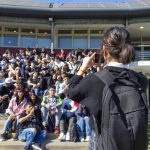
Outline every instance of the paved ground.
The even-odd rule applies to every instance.
[[[87,150],[88,143],[84,142],[75,143],[73,142],[62,142],[58,141],[56,136],[53,134],[49,134],[48,139],[45,141],[46,147],[47,150]],[[24,142],[8,140],[9,141],[6,141],[0,142],[0,150],[23,150],[23,148]],[[148,139],[149,137],[148,144],[149,142],[148,150],[150,150],[150,117],[149,115],[149,119],[148,126],[149,126],[148,133]],[[0,129],[2,129],[5,119],[5,117],[1,117],[0,115]]]
[[[49,138],[46,142],[46,150],[87,150],[87,147],[88,143],[84,142],[81,143],[81,142],[76,143],[72,142],[61,142],[56,139],[50,140]],[[24,142],[17,141],[13,141],[10,140],[6,141],[0,142],[0,150],[23,150]]]
[[[87,142],[80,142],[76,143],[72,142],[61,142],[57,139],[58,137],[54,134],[49,134],[46,141],[44,142],[46,149],[47,150],[87,150],[88,144]],[[0,142],[0,150],[23,150],[23,147],[25,143],[24,142],[16,141],[12,141],[11,139],[6,141]],[[6,115],[1,115],[0,113],[0,134],[2,131],[2,129],[5,121],[7,117]]]

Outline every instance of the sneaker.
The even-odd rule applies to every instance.
[[[67,133],[66,136],[66,141],[70,141],[70,133]]]
[[[56,125],[54,133],[57,134],[59,134],[59,127],[57,126]]]
[[[86,140],[82,137],[80,137],[80,141],[83,142]]]
[[[87,142],[89,142],[90,138],[90,136],[87,136],[85,140]]]
[[[31,145],[33,149],[34,150],[42,150],[39,144],[36,143]]]
[[[18,139],[18,133],[16,133],[14,137],[13,136],[12,141],[17,141]]]
[[[18,138],[13,138],[10,140],[14,141],[18,141]]]
[[[31,149],[30,145],[29,147],[25,146],[24,149],[25,150],[31,150]]]
[[[60,133],[60,137],[59,135],[58,140],[63,141],[65,141],[66,137],[64,133]]]
[[[0,141],[4,141],[8,139],[8,134],[6,133],[2,133],[1,136]]]

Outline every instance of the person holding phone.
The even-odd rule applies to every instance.
[[[96,133],[96,128],[92,128],[92,133],[89,146],[89,150],[130,150],[146,150],[147,146],[147,134],[146,129],[147,131],[146,119],[147,113],[144,118],[143,116],[141,122],[139,117],[138,119],[132,121],[133,128],[143,122],[142,121],[143,119],[145,123],[142,128],[138,128],[138,135],[134,135],[139,137],[133,139],[129,142],[128,142],[131,137],[126,138],[128,134],[127,132],[125,136],[120,134],[118,139],[118,136],[113,138],[109,142],[105,140],[101,134],[101,130],[105,128],[105,123],[101,125],[102,111],[103,113],[102,107],[103,103],[103,92],[104,88],[107,83],[104,83],[97,75],[97,73],[90,74],[87,76],[83,77],[84,73],[86,72],[89,67],[93,66],[93,64],[96,52],[93,52],[92,54],[85,57],[81,66],[79,70],[75,76],[71,78],[69,85],[68,91],[69,95],[69,98],[80,103],[86,107],[93,115],[95,119],[96,124],[98,128],[98,136]],[[105,70],[114,78],[118,76],[123,72],[126,72],[128,80],[132,79],[133,76],[137,82],[141,85],[143,91],[145,92],[147,87],[148,82],[146,77],[142,74],[129,69],[128,66],[129,63],[134,60],[135,56],[135,52],[133,47],[131,43],[131,38],[129,33],[126,28],[122,27],[112,27],[107,30],[103,37],[103,41],[102,46],[103,54],[106,64],[103,70],[99,72],[99,76]],[[121,110],[124,105],[130,106],[131,105],[137,105],[133,98],[127,105],[128,95],[126,95],[126,99],[124,100],[124,104],[122,107],[122,103],[119,103],[119,107],[121,104]],[[121,131],[122,127],[119,123],[122,123],[120,122],[110,129],[112,132],[117,130]],[[113,143],[109,148],[103,148],[103,146]],[[134,147],[137,147],[134,149],[130,144],[131,142],[135,143]],[[114,80],[114,83],[117,83],[119,87],[121,84]],[[122,142],[121,143],[117,143],[116,139]],[[102,144],[105,141],[109,143],[105,144],[107,143]],[[110,138],[111,137],[107,137],[107,140]],[[104,77],[107,74],[103,74]],[[131,107],[127,107],[127,111],[128,109]],[[134,119],[137,117],[131,117]],[[140,132],[142,136],[139,135]],[[111,133],[108,135],[111,136]],[[126,131],[127,129],[123,129]],[[137,140],[140,139],[140,141]]]
[[[35,109],[33,105],[31,102],[28,102],[25,106],[25,111],[20,114],[19,119],[19,130],[18,139],[21,141],[26,141],[24,148],[24,150],[30,150],[32,148],[39,149],[37,150],[42,150],[41,145],[41,144],[45,139],[47,134],[45,129],[44,128],[42,124],[42,122],[38,116],[36,116],[35,111],[36,107]],[[34,145],[33,143],[34,141]]]

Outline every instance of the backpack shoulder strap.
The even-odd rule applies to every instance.
[[[105,85],[111,84],[115,78],[113,76],[107,69],[104,69],[100,72],[95,73],[96,76],[105,83]]]
[[[105,107],[106,94],[107,96],[107,100],[111,98],[112,94],[113,93],[109,92],[108,91],[109,86],[113,83],[114,79],[115,79],[112,75],[107,69],[104,69],[100,72],[95,73],[96,76],[103,82],[104,82],[105,86],[103,91],[102,106],[102,111],[103,109],[102,114],[102,121],[104,118],[104,113],[105,113],[103,108]],[[103,121],[101,122],[102,124],[101,123],[101,128],[100,130],[100,128],[98,128],[96,119],[93,115],[93,121],[96,135],[99,136],[100,133],[101,135],[101,131],[102,127],[103,129]],[[106,116],[109,116],[109,109],[106,110],[108,110],[107,113],[108,115]],[[106,120],[109,118],[105,118]]]

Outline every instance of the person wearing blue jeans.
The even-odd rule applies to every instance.
[[[19,120],[19,132],[18,139],[22,141],[26,141],[26,143],[24,147],[24,150],[30,150],[31,147],[35,148],[39,150],[43,150],[41,148],[41,143],[45,140],[46,136],[46,130],[44,130],[44,128],[42,124],[42,121],[38,118],[39,117],[35,115],[35,108],[34,108],[32,103],[30,102],[28,102],[25,107],[25,111],[20,115]],[[34,145],[33,143],[34,141]]]
[[[77,123],[79,127],[79,134],[81,142],[86,141],[88,142],[90,138],[91,134],[92,129],[91,131],[90,115],[89,110],[88,112],[87,108],[80,104],[77,111],[76,112],[77,119]],[[84,134],[85,132],[85,136]]]
[[[13,115],[10,115],[6,121],[5,121],[3,129],[3,133],[6,133],[10,131],[12,126],[11,126],[13,121],[16,122],[14,123],[16,127],[17,125],[17,116]]]
[[[19,114],[21,114],[24,110],[25,105],[27,102],[27,100],[24,95],[24,89],[17,89],[17,93],[16,96],[15,96],[10,100],[9,105],[6,111],[7,115],[9,115],[7,119],[4,124],[3,131],[3,133],[1,135],[0,141],[3,141],[8,139],[9,137],[10,139],[9,133],[13,131],[14,132],[16,132],[17,127],[17,123]]]
[[[44,126],[47,126],[48,124],[48,117],[55,116],[55,133],[58,134],[59,132],[59,124],[62,113],[61,111],[62,99],[61,100],[60,96],[55,96],[56,91],[56,87],[55,86],[51,86],[48,90],[48,94],[44,96],[43,97],[42,104],[41,102],[42,108],[41,107],[42,117],[42,121]]]
[[[48,124],[48,117],[52,115],[55,115],[55,125],[53,126],[58,127],[59,125],[60,119],[62,114],[61,110],[61,106],[58,106],[58,107],[51,109],[47,109],[46,107],[42,107],[41,109],[42,113],[43,124],[44,126]]]
[[[32,142],[36,143],[34,145],[39,145],[37,146],[41,145],[41,143],[45,140],[46,134],[47,134],[45,130],[42,130],[38,131],[34,128],[26,128],[28,129],[24,129],[24,130],[19,132],[19,137],[17,138],[21,141],[26,141],[25,148],[26,149],[30,147],[32,145],[33,148],[35,146],[33,146]]]

